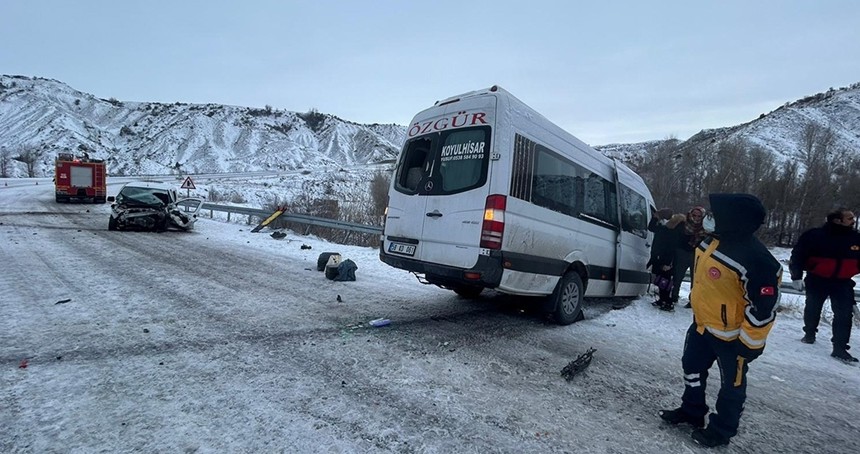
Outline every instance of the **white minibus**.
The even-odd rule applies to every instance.
[[[554,124],[497,85],[446,99],[417,114],[411,123],[392,179],[380,253],[382,262],[415,273],[421,281],[449,289],[464,297],[476,297],[486,288],[513,295],[547,296],[547,308],[559,324],[571,324],[581,317],[583,297],[631,297],[645,293],[651,278],[646,268],[652,235],[646,228],[654,202],[642,178],[622,163],[609,159]]]

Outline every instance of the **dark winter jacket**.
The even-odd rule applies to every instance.
[[[705,211],[703,207],[693,207],[687,214],[683,223],[676,228],[678,237],[677,242],[679,248],[692,254],[698,245],[706,236],[701,220],[695,222],[691,216],[694,211],[699,211],[703,216]]]
[[[661,223],[658,218],[652,217],[647,229],[655,234],[652,242],[650,259],[648,266],[659,265],[671,265],[674,259],[674,253],[677,241],[677,236],[674,230],[667,225]],[[651,269],[657,271],[656,266]]]
[[[740,355],[748,359],[758,356],[765,346],[765,340],[775,319],[782,268],[780,264],[753,234],[764,221],[766,212],[760,201],[754,196],[747,194],[711,194],[709,198],[715,222],[714,236],[704,240],[696,250],[691,297],[691,304],[698,333],[702,333],[706,330],[719,339],[735,344]]]
[[[800,280],[803,276],[803,271],[807,270],[808,274],[824,278],[850,280],[854,276],[860,273],[860,233],[849,226],[844,226],[832,223],[828,223],[821,227],[810,229],[802,234],[792,251],[789,266],[792,280]]]

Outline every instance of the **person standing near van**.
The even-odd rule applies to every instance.
[[[691,294],[693,321],[687,332],[682,357],[683,374],[685,387],[680,408],[659,411],[659,417],[671,424],[689,424],[697,428],[690,434],[696,443],[707,447],[726,446],[737,431],[746,396],[748,364],[762,354],[766,340],[775,320],[782,266],[753,234],[765,220],[766,211],[758,198],[749,194],[711,194],[709,198],[715,223],[714,234],[697,246],[693,276],[694,284]],[[709,370],[717,361],[721,380],[714,410],[705,428],[705,417],[709,410],[705,393]]]
[[[799,291],[806,290],[806,296],[804,314],[804,335],[801,341],[808,344],[814,344],[824,302],[829,296],[833,313],[832,330],[832,357],[847,362],[858,362],[857,358],[848,353],[854,305],[854,285],[853,276],[860,274],[860,233],[854,227],[856,220],[854,213],[846,208],[840,208],[826,215],[827,222],[822,226],[808,230],[801,235],[792,251],[789,266],[793,286]],[[802,280],[806,270],[806,280]]]
[[[677,240],[677,236],[674,229],[684,221],[685,217],[680,214],[673,215],[672,210],[668,208],[663,208],[653,213],[647,229],[654,233],[650,258],[648,263],[654,276],[654,283],[658,290],[658,300],[651,304],[663,310],[671,311],[675,308],[671,300],[673,272],[672,268],[675,257],[675,252]]]
[[[673,272],[673,286],[671,296],[671,302],[673,307],[678,302],[681,284],[687,272],[693,266],[694,253],[699,243],[705,238],[706,234],[702,224],[707,210],[700,206],[696,206],[689,210],[683,223],[675,228],[677,237],[677,245],[675,253]],[[689,302],[684,307],[690,308]],[[693,284],[693,280],[691,278],[691,288]]]

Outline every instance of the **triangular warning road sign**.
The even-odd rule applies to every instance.
[[[182,189],[196,189],[195,185],[190,176],[188,176],[183,182],[181,186],[179,187]]]

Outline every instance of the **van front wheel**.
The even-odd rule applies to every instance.
[[[560,280],[553,294],[550,296],[553,310],[553,316],[556,322],[562,325],[567,325],[582,319],[582,308],[584,292],[583,284],[579,274],[573,271],[568,271]]]

